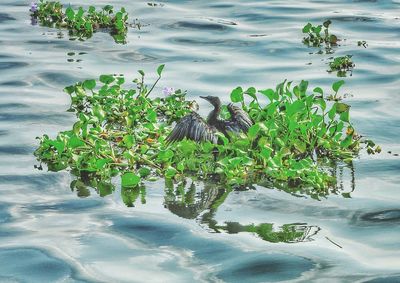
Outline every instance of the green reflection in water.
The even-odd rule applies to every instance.
[[[221,186],[212,180],[204,181],[197,181],[187,178],[177,184],[169,179],[165,179],[164,190],[164,207],[177,216],[187,219],[193,219],[210,232],[235,234],[240,233],[251,233],[266,241],[273,243],[283,242],[288,243],[295,243],[312,241],[314,236],[320,231],[320,227],[303,223],[290,223],[277,226],[273,223],[243,224],[237,222],[227,221],[221,224],[214,219],[219,208],[232,192],[256,190],[254,186],[247,187]],[[355,171],[353,163],[333,163],[328,169],[338,181],[336,187],[329,192],[316,194],[312,188],[300,188],[276,184],[268,181],[258,183],[265,188],[282,190],[295,196],[302,197],[308,196],[314,199],[318,200],[331,194],[340,194],[347,199],[356,188],[355,181]],[[78,197],[89,197],[94,190],[102,198],[115,192],[115,184],[109,179],[102,179],[102,177],[83,172],[71,171],[76,178],[70,185],[71,190],[76,192]],[[121,187],[120,197],[126,206],[133,207],[139,203],[146,204],[146,186],[142,185],[134,188]],[[48,166],[49,171],[58,171],[62,163]],[[44,169],[40,166],[35,166],[40,170]],[[345,188],[350,188],[350,191],[345,191]]]
[[[273,223],[266,223],[243,225],[238,222],[226,222],[223,224],[218,224],[214,217],[218,209],[224,202],[230,193],[235,190],[231,188],[226,188],[210,183],[204,183],[201,189],[196,188],[195,181],[189,184],[185,181],[175,186],[171,182],[166,182],[165,205],[171,212],[181,217],[189,219],[195,219],[212,231],[218,233],[225,232],[230,234],[234,234],[244,232],[255,234],[262,239],[269,242],[276,243],[280,242],[291,243],[311,241],[313,236],[317,234],[320,228],[316,226],[307,225],[306,223],[299,223],[285,224],[280,227],[276,228]]]

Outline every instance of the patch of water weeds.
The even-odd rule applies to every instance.
[[[339,40],[337,36],[329,32],[329,27],[332,23],[329,19],[321,25],[317,25],[315,26],[310,23],[308,23],[303,27],[302,32],[307,35],[303,39],[303,43],[310,47],[324,47],[327,54],[333,53],[333,47],[337,46]]]
[[[369,153],[374,153],[380,150],[375,144],[364,140],[355,130],[350,120],[350,106],[342,102],[329,101],[323,90],[319,87],[309,90],[307,81],[301,81],[298,85],[285,81],[277,85],[275,89],[235,88],[230,96],[233,103],[239,103],[252,119],[253,123],[247,134],[225,136],[218,133],[218,143],[207,141],[198,143],[187,139],[171,144],[166,139],[171,131],[172,125],[194,110],[196,102],[186,100],[186,92],[169,88],[164,90],[164,95],[156,98],[149,98],[160,78],[165,65],[161,65],[157,70],[159,77],[153,85],[147,86],[144,81],[145,73],[139,70],[140,77],[133,80],[137,88],[128,89],[124,88],[125,78],[120,75],[101,75],[99,80],[86,80],[64,88],[71,98],[71,111],[76,113],[77,121],[70,130],[61,132],[53,139],[46,135],[40,138],[40,145],[35,154],[40,162],[47,164],[49,170],[56,171],[67,169],[74,170],[79,175],[85,175],[100,182],[119,175],[123,187],[131,188],[138,186],[145,180],[153,180],[159,177],[178,181],[189,176],[194,176],[198,179],[213,179],[217,183],[246,187],[266,179],[278,184],[286,183],[291,188],[304,188],[317,194],[327,194],[334,188],[337,181],[334,174],[329,170],[332,161],[351,162],[365,145]],[[336,98],[343,81],[332,84],[332,89]],[[223,107],[221,115],[226,118],[230,115],[227,109]]]
[[[107,31],[114,39],[116,43],[126,43],[126,37],[129,24],[128,23],[128,14],[123,6],[118,12],[114,12],[114,7],[108,4],[99,11],[98,12],[94,6],[89,6],[88,10],[84,10],[81,6],[75,11],[70,5],[63,11],[63,5],[58,1],[49,1],[41,0],[37,3],[32,3],[30,8],[32,24],[35,24],[38,20],[41,25],[50,27],[63,28],[67,28],[72,39],[78,38],[80,40],[84,40],[92,37],[93,33],[97,31]],[[130,26],[136,26],[140,28],[140,25],[136,24]]]
[[[346,77],[348,72],[351,76],[352,75],[352,71],[355,66],[354,62],[352,60],[352,55],[344,55],[346,56],[333,57],[335,58],[331,57],[332,61],[329,62],[329,69],[328,71],[329,73],[333,72],[337,72],[337,76],[340,77]]]

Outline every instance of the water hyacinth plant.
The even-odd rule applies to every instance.
[[[332,72],[337,71],[337,76],[340,77],[345,77],[347,73],[348,72],[352,72],[353,69],[355,65],[352,60],[352,55],[344,55],[346,56],[342,56],[333,58],[333,61],[329,62],[329,66],[330,68],[327,72]]]
[[[350,161],[358,154],[362,140],[356,133],[350,121],[349,104],[327,101],[322,89],[318,87],[310,91],[306,80],[297,85],[286,80],[273,89],[256,90],[253,86],[245,90],[239,87],[231,92],[231,102],[242,104],[243,109],[248,112],[254,123],[247,135],[226,137],[220,134],[218,145],[207,142],[197,143],[187,139],[169,145],[165,141],[174,123],[195,109],[197,104],[186,99],[186,93],[179,90],[168,89],[163,96],[155,98],[149,96],[161,76],[164,67],[162,64],[157,70],[159,77],[153,85],[147,86],[144,82],[144,71],[139,71],[140,77],[134,80],[136,88],[124,88],[125,79],[121,76],[109,75],[101,75],[99,80],[87,80],[65,88],[71,99],[71,111],[75,112],[77,121],[70,130],[61,132],[53,139],[46,135],[40,138],[40,144],[35,153],[39,161],[44,162],[50,170],[56,171],[70,168],[78,177],[95,179],[98,184],[117,175],[121,175],[121,183],[124,188],[132,188],[140,185],[143,181],[161,177],[178,181],[188,176],[193,176],[199,179],[212,179],[219,183],[244,186],[258,183],[266,179],[275,183],[285,183],[293,187],[302,187],[315,192],[327,193],[335,183],[334,174],[329,171],[329,164],[333,161]],[[344,82],[333,83],[332,89],[336,95]],[[223,115],[229,115],[226,110]]]
[[[75,10],[69,6],[63,12],[63,5],[57,1],[49,1],[41,0],[40,2],[31,4],[30,10],[32,18],[39,21],[42,25],[51,27],[62,28],[67,28],[71,36],[75,36],[83,40],[91,37],[96,30],[107,30],[113,37],[116,43],[126,43],[126,37],[128,26],[128,14],[124,8],[115,13],[113,6],[107,5],[97,12],[95,7],[91,6],[86,11],[81,7]]]
[[[357,44],[359,46],[364,46],[362,47],[367,48],[368,45],[366,41],[364,40],[360,41],[358,41]]]
[[[324,45],[327,53],[332,53],[332,46],[336,46],[338,41],[337,36],[329,33],[329,27],[332,21],[328,20],[321,25],[315,26],[310,23],[308,23],[303,27],[302,32],[307,35],[303,39],[303,43],[308,46],[319,47]]]

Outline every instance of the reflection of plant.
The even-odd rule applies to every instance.
[[[226,232],[230,234],[234,234],[242,232],[248,232],[256,234],[262,239],[269,242],[276,243],[280,242],[293,243],[298,242],[311,241],[313,236],[319,232],[320,228],[316,226],[311,226],[304,223],[284,224],[278,229],[274,228],[274,224],[270,223],[262,223],[258,225],[243,225],[237,222],[226,222],[222,225],[217,223],[215,219],[215,214],[220,205],[222,205],[232,190],[223,186],[215,186],[215,184],[203,182],[200,191],[196,186],[194,181],[187,187],[186,180],[174,186],[171,182],[166,182],[165,206],[173,213],[181,217],[188,219],[197,219],[203,225],[215,232]]]
[[[138,85],[136,89],[123,89],[125,79],[120,76],[100,75],[100,85],[94,80],[87,80],[65,88],[66,92],[71,96],[71,111],[75,112],[78,120],[69,131],[60,132],[55,140],[45,135],[40,139],[40,146],[35,153],[38,158],[56,169],[70,168],[82,172],[89,172],[106,179],[121,173],[123,187],[135,187],[144,180],[157,176],[178,180],[190,175],[194,175],[200,178],[208,178],[214,176],[219,182],[240,185],[256,183],[261,179],[267,178],[277,182],[286,182],[292,186],[312,187],[316,191],[325,191],[335,183],[335,178],[324,168],[330,161],[336,159],[350,161],[359,151],[360,139],[349,120],[349,106],[344,103],[326,101],[322,88],[315,88],[312,92],[308,91],[308,82],[304,81],[293,87],[291,82],[283,82],[274,89],[259,90],[258,95],[255,88],[250,88],[245,91],[239,87],[231,92],[231,101],[240,103],[253,119],[254,123],[247,135],[226,137],[221,135],[219,145],[208,142],[196,143],[187,139],[169,146],[165,140],[171,128],[171,124],[189,113],[195,104],[185,99],[185,93],[177,89],[173,94],[153,99],[149,97],[161,75],[164,66],[162,64],[157,70],[159,77],[151,87],[144,85],[144,71],[139,71],[141,77],[133,81]],[[333,83],[335,97],[344,82]],[[251,103],[245,103],[244,97],[251,98]]]
[[[77,36],[82,39],[91,37],[94,31],[101,29],[108,29],[117,43],[125,43],[127,28],[127,23],[128,15],[123,7],[119,12],[114,13],[113,7],[109,5],[105,6],[101,11],[96,11],[95,7],[90,6],[86,12],[82,7],[75,11],[70,6],[63,13],[63,5],[57,1],[47,1],[41,0],[38,4],[34,3],[32,4],[30,9],[32,17],[39,20],[42,25],[49,26],[54,26],[58,28],[64,27],[68,29],[71,35]]]
[[[87,172],[78,172],[73,169],[72,174],[76,176],[76,179],[71,182],[70,186],[71,190],[76,191],[78,197],[88,197],[90,194],[90,188],[94,188],[97,193],[102,197],[104,197],[113,193],[116,187],[111,183],[111,181],[107,179],[103,179],[95,174],[91,174]]]
[[[298,242],[313,241],[312,237],[319,232],[320,228],[316,226],[309,226],[305,223],[299,224],[285,224],[280,227],[280,229],[274,229],[274,224],[270,223],[263,223],[256,225],[242,225],[236,222],[226,222],[226,226],[218,226],[218,228],[222,229],[230,233],[249,232],[257,234],[260,238],[266,241],[274,243],[284,242],[287,243],[294,243]]]
[[[337,71],[337,75],[340,77],[344,77],[348,71],[352,71],[355,65],[352,60],[352,55],[344,55],[346,56],[337,57],[333,58],[333,61],[329,62],[329,66],[330,68],[329,72]]]
[[[135,203],[139,196],[140,196],[141,203],[144,204],[146,203],[146,191],[144,186],[137,186],[132,188],[126,187],[122,187],[121,190],[121,197],[123,201],[126,206],[131,207],[135,206]]]
[[[334,35],[329,33],[329,27],[332,21],[328,20],[321,25],[314,26],[310,23],[309,23],[303,27],[302,32],[306,34],[307,36],[303,38],[303,43],[309,46],[320,47],[323,43],[328,52],[330,50],[332,46],[336,45],[338,40],[337,36]]]

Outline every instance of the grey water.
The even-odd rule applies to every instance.
[[[163,1],[149,6],[146,1],[103,0],[99,1],[65,1],[75,6],[83,5],[126,7],[131,19],[138,19],[142,26],[141,30],[130,28],[126,45],[115,44],[109,34],[99,32],[86,41],[71,40],[66,31],[43,27],[32,23],[28,12],[30,1],[1,0],[0,8],[0,282],[344,282],[400,282],[400,104],[400,0],[286,1]],[[361,134],[376,141],[383,149],[381,154],[372,156],[362,153],[350,167],[339,167],[340,188],[334,193],[318,200],[306,195],[291,194],[281,189],[268,186],[257,186],[248,190],[231,191],[221,186],[188,180],[185,187],[172,187],[161,180],[149,183],[136,195],[121,191],[117,182],[113,193],[84,188],[71,190],[70,183],[75,179],[69,172],[63,171],[57,173],[37,170],[33,165],[39,165],[32,153],[39,144],[35,137],[47,134],[53,137],[60,131],[69,129],[74,122],[74,114],[66,111],[69,107],[69,98],[62,90],[67,85],[108,73],[125,74],[126,78],[135,78],[139,69],[144,69],[148,83],[156,79],[155,70],[159,64],[166,64],[164,74],[157,89],[159,96],[164,86],[185,89],[192,100],[207,94],[219,95],[223,101],[228,101],[231,89],[239,86],[263,89],[272,87],[286,79],[299,82],[303,79],[310,81],[310,85],[323,87],[328,93],[332,83],[339,79],[336,74],[327,72],[327,63],[332,54],[318,54],[318,48],[310,48],[302,44],[302,28],[307,22],[320,23],[327,19],[332,19],[331,32],[343,39],[334,50],[334,56],[352,54],[356,65],[352,73],[347,74],[342,92],[351,106],[351,119]],[[206,114],[210,106],[200,103],[200,114]],[[365,48],[356,44],[362,39],[369,45]]]

